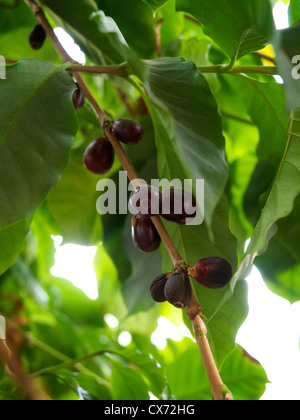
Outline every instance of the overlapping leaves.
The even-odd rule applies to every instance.
[[[237,59],[249,53],[263,48],[263,46],[270,42],[274,26],[271,7],[268,0],[254,0],[245,2],[241,2],[234,0],[213,0],[209,2],[202,0],[177,0],[176,6],[178,10],[187,12],[194,16],[204,27],[205,33],[213,39],[228,55],[232,59]]]

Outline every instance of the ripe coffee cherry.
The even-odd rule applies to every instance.
[[[138,123],[129,119],[128,119],[122,118],[124,119],[119,119],[113,123],[113,132],[116,138],[119,142],[122,142],[127,144],[132,145],[136,144],[140,142],[143,136],[143,130],[142,126]]]
[[[168,279],[165,285],[164,292],[166,300],[173,305],[178,308],[182,308],[186,307],[189,303],[191,298],[191,288],[190,283],[188,277],[181,273],[179,274],[175,274]]]
[[[42,25],[39,24],[34,27],[29,36],[29,42],[31,47],[36,50],[40,49],[43,45],[45,41],[46,37],[46,33]]]
[[[152,297],[154,301],[159,302],[165,302],[166,300],[164,291],[165,285],[168,279],[167,274],[160,274],[160,275],[153,279],[151,283],[150,284],[150,292]]]
[[[77,89],[74,91],[72,99],[73,99],[73,104],[76,110],[77,109],[81,107],[85,104],[85,96],[81,90],[80,89],[78,85],[77,84]]]
[[[161,192],[155,188],[147,185],[142,185],[134,190],[131,194],[129,199],[130,205],[134,211],[143,215],[157,215],[160,213],[161,203]]]
[[[91,172],[97,174],[104,174],[108,172],[111,168],[114,162],[114,151],[112,146],[110,142],[105,138],[96,138],[88,147],[85,152],[84,157],[84,164],[86,168]]]
[[[156,250],[160,247],[161,239],[156,229],[149,216],[141,215],[140,214],[133,216],[132,221],[132,239],[135,247],[144,252],[148,253]]]
[[[215,257],[208,257],[210,258],[199,259],[193,268],[195,269],[196,273],[194,277],[195,281],[210,289],[218,289],[223,287],[229,283],[232,277],[232,268],[229,262],[223,258]]]
[[[195,199],[193,195],[186,191],[181,190],[172,188],[170,189],[166,189],[162,191],[162,205],[161,216],[167,220],[177,224],[186,224],[188,218],[192,219],[196,216],[197,208],[197,204]]]

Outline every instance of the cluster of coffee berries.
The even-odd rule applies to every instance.
[[[167,274],[162,274],[153,279],[150,285],[150,292],[152,297],[154,301],[159,302],[163,302],[167,301],[177,308],[184,308],[189,304],[191,297],[192,292],[191,289],[189,278],[185,273],[165,273]]]
[[[196,201],[192,194],[182,190],[171,188],[160,191],[152,186],[146,185],[142,185],[134,190],[131,194],[129,201],[130,206],[132,211],[139,215],[132,218],[132,234],[135,245],[141,250],[145,252],[156,250],[160,244],[159,236],[151,219],[152,216],[159,215],[173,223],[182,225],[193,219],[196,215],[197,208]],[[152,246],[149,248],[150,232],[156,232],[156,234],[151,234],[152,242]]]
[[[196,217],[197,207],[196,201],[193,195],[185,191],[173,188],[165,189],[161,191],[147,185],[142,185],[132,192],[129,202],[132,210],[135,215],[132,219],[132,237],[134,245],[140,250],[147,253],[157,250],[161,244],[161,239],[151,219],[152,216],[159,215],[171,222],[182,225]],[[90,171],[96,174],[106,174],[111,168],[114,161],[114,150],[109,140],[105,136],[94,140],[88,147],[84,155],[84,165]],[[129,119],[123,118],[115,121],[112,127],[112,131],[117,141],[130,145],[134,145],[140,142],[143,136],[143,127],[138,123]]]
[[[84,164],[87,170],[95,174],[101,175],[107,173],[113,166],[115,154],[114,155],[114,150],[109,140],[105,137],[99,137],[92,141],[85,151],[84,158]],[[117,140],[130,145],[138,143],[142,139],[143,133],[142,126],[137,122],[127,119],[120,119],[115,121],[112,127],[112,130]]]
[[[219,257],[209,257],[197,261],[194,267],[190,269],[186,267],[178,271],[180,272],[162,274],[153,279],[150,285],[150,292],[153,300],[160,303],[167,301],[177,308],[183,308],[189,305],[192,293],[189,277],[193,277],[195,281],[204,286],[211,289],[219,289],[227,285],[230,281],[232,277],[232,267],[228,261]]]
[[[159,215],[171,222],[182,225],[187,224],[188,221],[194,219],[196,215],[197,209],[196,201],[193,195],[186,191],[179,189],[172,188],[168,189],[163,189],[161,192],[157,189],[148,185],[142,185],[134,190],[131,194],[129,202],[131,207],[133,210],[142,214],[150,216]]]

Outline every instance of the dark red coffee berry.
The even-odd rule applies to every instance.
[[[29,36],[29,42],[31,47],[36,50],[40,49],[43,45],[45,41],[46,37],[46,33],[42,25],[39,24],[34,27]]]
[[[191,298],[192,291],[191,290],[190,282],[188,277],[181,273],[179,274],[175,274],[168,279],[165,285],[164,292],[166,300],[173,305],[178,308],[182,308],[186,307],[189,303]]]
[[[208,257],[210,258],[199,259],[193,268],[195,270],[195,274],[194,278],[197,282],[206,287],[212,289],[218,289],[223,287],[227,285],[230,281],[232,277],[232,268],[229,262],[223,258],[215,257]]]
[[[142,251],[147,253],[154,251],[158,249],[161,243],[161,239],[156,229],[149,216],[141,215],[140,214],[133,216],[132,221],[132,239],[135,247]]]
[[[85,104],[85,96],[81,90],[80,89],[78,85],[77,84],[77,89],[74,91],[72,99],[73,99],[73,104],[76,110],[77,109],[81,107]]]
[[[86,168],[91,172],[97,174],[104,174],[108,172],[111,168],[114,162],[114,151],[112,146],[110,142],[105,138],[97,138],[89,145],[85,152],[84,157],[84,164]]]
[[[127,144],[132,145],[136,144],[140,142],[143,136],[143,130],[142,126],[138,123],[132,120],[123,118],[124,119],[119,119],[113,123],[113,132],[116,138],[119,142],[122,142]]]
[[[163,190],[161,194],[162,196],[162,203],[161,216],[167,220],[177,224],[186,224],[190,218],[191,219],[195,218],[197,211],[197,204],[195,199],[193,195],[189,192],[177,189],[172,188]]]
[[[135,212],[144,215],[158,215],[160,212],[162,196],[161,198],[161,192],[155,188],[147,185],[142,185],[133,191],[130,196],[130,205]]]
[[[165,285],[168,279],[167,274],[160,274],[160,275],[153,279],[151,283],[150,284],[150,292],[153,300],[157,302],[165,302],[166,300],[164,291]]]

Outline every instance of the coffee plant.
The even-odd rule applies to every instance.
[[[0,68],[0,312],[5,328],[0,339],[0,400],[202,400],[257,400],[263,395],[268,379],[262,366],[251,358],[236,342],[236,336],[248,313],[246,278],[255,263],[270,290],[294,303],[300,299],[300,84],[299,80],[300,28],[300,0],[291,0],[289,8],[290,28],[276,31],[272,13],[273,0],[2,0],[0,4],[0,53],[7,66]],[[53,276],[55,249],[53,238],[58,236],[66,243],[97,247],[94,264],[99,296],[93,301],[67,280]],[[165,350],[158,349],[150,340],[161,315],[178,325],[183,321],[193,337],[176,342],[169,339]],[[99,200],[105,201],[106,192],[99,187],[100,182],[113,182],[117,191],[123,187],[120,173],[127,174],[126,196],[116,194],[116,212],[97,212]],[[85,55],[85,64],[78,63],[59,41],[57,27],[66,31]],[[153,179],[181,181],[182,189],[175,185],[151,188]],[[131,333],[131,343],[125,346],[117,339],[124,330]],[[105,320],[108,313],[118,319],[118,325],[111,328]],[[199,197],[196,180],[204,180],[204,193]],[[134,213],[119,211],[130,203]],[[200,223],[193,223],[198,212],[203,213]],[[184,180],[190,180],[192,189],[185,188]],[[176,202],[181,204],[181,211],[176,211]]]

